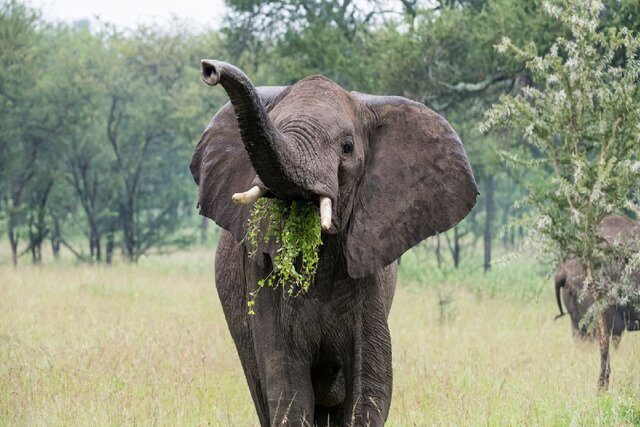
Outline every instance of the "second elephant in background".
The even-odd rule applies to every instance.
[[[555,284],[556,298],[561,317],[565,314],[562,305],[563,301],[567,312],[571,319],[572,328],[574,335],[583,338],[593,338],[597,335],[586,327],[579,324],[594,302],[593,298],[587,293],[583,295],[582,290],[583,284],[586,277],[585,269],[577,258],[571,258],[560,264],[555,273]],[[635,331],[640,330],[640,313],[631,304],[610,306],[605,312],[605,320],[608,332],[617,343],[620,339],[624,330]],[[609,244],[620,238],[626,239],[640,236],[640,223],[621,216],[608,216],[600,223],[599,236]],[[636,283],[640,288],[640,280]]]

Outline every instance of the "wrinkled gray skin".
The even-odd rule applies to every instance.
[[[396,283],[396,259],[420,240],[458,224],[475,204],[477,188],[461,142],[444,118],[420,104],[398,97],[379,97],[346,91],[325,77],[311,76],[289,87],[255,88],[241,71],[227,63],[203,60],[203,78],[209,85],[221,84],[232,101],[218,112],[199,141],[190,168],[199,187],[199,203],[202,213],[224,228],[216,255],[216,284],[226,319],[241,361],[261,425],[383,425],[389,410],[392,386],[391,343],[387,321]],[[243,238],[251,206],[237,206],[230,201],[233,193],[247,191],[254,184],[268,191],[266,197],[317,202],[322,195],[333,200],[332,230],[323,234],[318,270],[309,292],[294,298],[285,298],[281,290],[262,289],[256,297],[253,316],[248,315],[247,302],[258,281],[271,273],[275,245],[262,243],[255,258],[249,256]]]
[[[595,300],[589,295],[581,292],[586,275],[585,270],[577,258],[570,258],[559,266],[555,275],[555,282],[556,298],[560,313],[559,317],[564,315],[562,305],[563,301],[567,312],[570,316],[573,332],[576,337],[593,339],[596,335],[594,331],[589,332],[585,326],[580,326],[580,322]],[[618,343],[624,330],[635,331],[640,330],[640,314],[630,305],[616,305],[607,309],[605,313],[605,321],[608,332],[616,345]],[[619,216],[609,216],[604,219],[600,225],[599,236],[604,240],[611,243],[617,239],[623,239],[640,235],[640,224],[629,219]]]

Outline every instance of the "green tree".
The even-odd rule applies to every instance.
[[[107,101],[102,79],[109,66],[108,59],[109,55],[103,34],[98,31],[92,33],[87,27],[59,25],[54,33],[49,35],[54,44],[54,55],[50,68],[52,73],[61,77],[55,82],[58,94],[57,101],[58,110],[62,111],[64,125],[59,136],[61,140],[58,154],[60,173],[60,181],[54,191],[55,204],[50,207],[52,237],[60,244],[65,246],[82,261],[110,261],[115,243],[115,236],[118,229],[116,189],[117,176],[113,167],[114,157],[106,140]],[[78,243],[69,241],[65,236],[65,223],[71,211],[74,220],[70,231],[85,234],[88,240],[89,254],[78,248]],[[106,251],[103,251],[103,238],[107,235]],[[64,205],[68,209],[58,209]]]
[[[185,123],[196,125],[204,122],[203,117],[211,115],[203,107],[203,99],[191,100],[192,88],[199,84],[199,62],[202,56],[191,48],[191,44],[198,45],[193,35],[176,27],[166,29],[141,27],[128,36],[114,31],[106,35],[108,55],[102,64],[102,88],[106,102],[105,143],[114,159],[115,183],[118,216],[126,258],[134,262],[150,248],[179,241],[176,233],[188,215],[192,204],[191,178],[188,167],[192,151],[193,127],[185,133]],[[190,106],[194,101],[202,107],[196,110]]]
[[[570,38],[558,38],[547,55],[539,56],[532,45],[520,50],[510,39],[503,39],[497,50],[525,61],[539,87],[525,87],[521,95],[504,97],[487,112],[483,130],[508,125],[523,132],[526,144],[538,154],[519,158],[508,153],[504,156],[513,165],[546,167],[553,179],[531,183],[526,202],[532,209],[527,221],[535,237],[541,239],[545,253],[552,255],[556,263],[568,257],[577,257],[585,267],[587,273],[584,286],[597,302],[592,308],[592,314],[597,320],[600,338],[601,367],[598,385],[603,391],[608,388],[610,368],[609,355],[609,341],[602,312],[609,306],[635,297],[630,277],[640,261],[638,248],[604,245],[598,237],[598,226],[604,217],[613,213],[640,212],[637,195],[640,178],[640,130],[637,125],[640,120],[640,87],[637,80],[640,75],[640,38],[625,28],[600,28],[600,15],[604,5],[600,1],[568,0],[563,7],[546,4],[547,13],[570,30]],[[603,266],[621,264],[621,252],[632,260],[619,266],[626,272],[620,278]],[[624,58],[623,64],[616,65],[620,55]]]
[[[59,95],[56,80],[65,77],[49,71],[54,56],[50,37],[54,29],[42,21],[38,12],[16,1],[0,2],[0,127],[3,131],[0,137],[0,189],[6,213],[8,234],[14,266],[18,261],[18,243],[26,230],[29,244],[25,252],[31,250],[34,262],[40,262],[40,248],[48,232],[46,221],[46,208],[56,177],[57,164],[56,155],[60,141],[59,135],[64,125],[64,119],[68,112],[58,108]]]

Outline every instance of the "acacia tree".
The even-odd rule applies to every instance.
[[[508,126],[522,131],[525,142],[532,150],[524,151],[526,158],[502,153],[510,165],[545,167],[550,172],[551,180],[530,183],[529,192],[524,201],[532,208],[526,220],[533,236],[542,242],[543,252],[556,263],[569,257],[578,257],[585,269],[584,292],[589,292],[596,302],[590,310],[590,325],[598,324],[601,366],[598,386],[601,391],[608,388],[610,370],[609,355],[609,340],[603,316],[604,310],[612,304],[638,303],[638,286],[630,282],[640,260],[638,247],[606,244],[599,239],[598,227],[605,216],[615,213],[639,214],[637,190],[640,179],[640,88],[637,81],[640,76],[640,38],[625,28],[600,28],[601,2],[592,0],[568,0],[562,8],[545,2],[546,12],[570,30],[570,38],[558,38],[547,55],[539,56],[532,44],[523,50],[506,38],[497,47],[499,52],[511,54],[525,61],[538,87],[526,87],[519,96],[505,96],[488,111],[481,127],[483,131],[499,126]]]

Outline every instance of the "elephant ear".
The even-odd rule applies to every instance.
[[[463,219],[475,204],[478,191],[470,165],[460,139],[445,119],[423,105],[401,97],[382,97],[353,93],[372,112],[375,119],[369,142],[364,174],[357,191],[347,237],[346,254],[349,276],[356,278],[371,274],[394,261],[406,251],[424,239],[438,232],[446,231]]]
[[[190,169],[196,183],[199,187],[198,205],[200,209],[200,214],[211,219],[222,228],[230,232],[238,242],[245,237],[245,225],[251,211],[251,206],[243,206],[234,204],[231,198],[234,193],[243,192],[251,188],[256,177],[256,173],[251,163],[241,138],[233,106],[228,102],[214,117],[200,139],[198,143],[190,164]],[[258,87],[257,91],[267,112],[281,99],[286,87]]]

